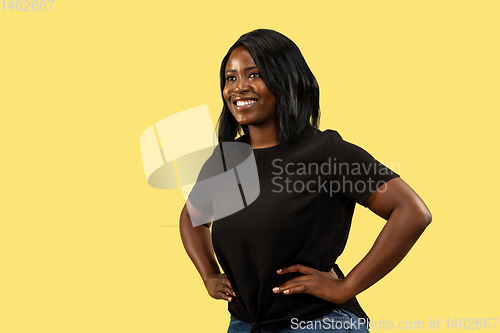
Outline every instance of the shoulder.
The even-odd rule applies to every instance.
[[[312,144],[331,147],[339,145],[346,143],[338,131],[330,129],[323,130],[317,129],[313,129],[309,135],[309,140]]]
[[[298,140],[289,148],[294,149],[303,150],[305,149],[312,153],[318,153],[322,152],[326,149],[330,149],[333,148],[339,144],[344,142],[341,136],[337,131],[329,129],[323,130],[316,128],[308,127],[303,130],[299,136]]]
[[[190,168],[194,169],[199,170],[199,176],[198,181],[213,177],[219,173],[222,166],[220,161],[222,160],[221,155],[220,143],[218,143],[214,146],[208,147],[199,152],[196,159],[190,159]]]
[[[342,137],[341,136],[338,131],[330,129],[327,129],[322,131],[318,129],[314,129],[315,134],[317,138],[320,138],[326,140],[332,140],[343,141]]]
[[[356,144],[350,141],[347,141],[342,137],[338,131],[330,129],[327,129],[323,131],[318,130],[316,135],[319,141],[320,140],[326,142],[328,145],[345,147],[346,148],[354,148],[363,149]]]
[[[359,146],[355,144],[345,140],[343,138],[337,130],[327,129],[323,131],[316,129],[314,135],[314,137],[312,141],[317,143],[322,147],[322,152],[328,156],[332,156],[336,157],[340,160],[348,160],[352,161],[361,160],[368,160],[373,158],[366,150]]]

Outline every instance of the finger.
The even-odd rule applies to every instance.
[[[306,276],[302,276],[295,278],[291,279],[287,281],[283,284],[279,286],[273,288],[273,292],[275,293],[279,293],[291,288],[302,286],[306,286],[311,285],[312,280],[310,275],[304,275]]]
[[[222,285],[222,290],[223,292],[236,297],[235,293],[234,292],[231,287],[230,287],[226,285]]]
[[[292,294],[307,293],[308,289],[307,286],[303,285],[299,285],[301,286],[291,287],[284,290],[283,289],[283,294],[288,295]]]
[[[223,299],[230,302],[232,301],[233,297],[230,296],[223,292],[218,292],[219,299]]]
[[[223,281],[223,288],[225,285],[225,292],[226,292],[231,295],[236,297],[236,296],[229,281],[226,276],[226,278]]]
[[[284,274],[292,272],[299,272],[305,274],[311,274],[315,272],[316,270],[310,267],[299,264],[296,264],[277,270],[278,275],[279,274]]]
[[[226,276],[225,279],[223,281],[224,284],[231,288],[232,288],[232,287],[228,278]]]

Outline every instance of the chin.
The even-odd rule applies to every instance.
[[[252,121],[247,119],[241,119],[235,118],[237,122],[241,125],[251,125],[252,123]]]

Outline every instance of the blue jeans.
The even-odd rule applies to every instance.
[[[329,314],[322,317],[306,321],[299,321],[296,319],[291,319],[290,326],[272,326],[259,328],[262,333],[267,333],[271,332],[276,333],[296,333],[300,332],[315,333],[321,332],[342,333],[349,333],[353,332],[358,333],[369,333],[365,320],[358,318],[353,312],[343,309],[336,309]],[[252,329],[250,324],[240,321],[231,316],[227,333],[249,333]]]

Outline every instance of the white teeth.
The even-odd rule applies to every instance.
[[[241,106],[254,104],[257,101],[255,100],[240,100],[236,102],[237,106]]]

